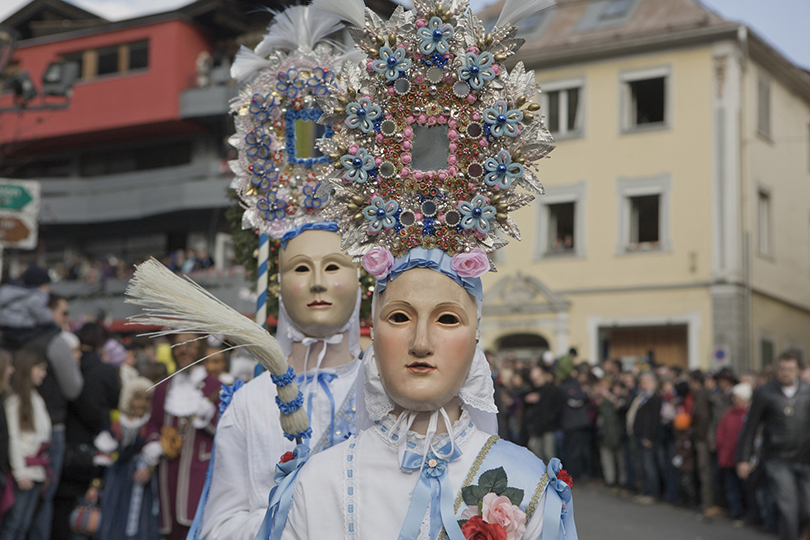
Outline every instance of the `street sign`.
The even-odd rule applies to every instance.
[[[0,184],[0,209],[5,210],[22,210],[34,200],[34,198],[24,185],[18,184]]]
[[[0,248],[35,249],[37,245],[38,233],[38,216],[40,208],[41,191],[40,182],[11,179],[0,179]]]

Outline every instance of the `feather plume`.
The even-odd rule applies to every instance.
[[[244,81],[250,77],[254,72],[271,67],[271,63],[261,56],[260,56],[246,46],[242,45],[236,55],[230,71],[232,78],[240,81]]]
[[[300,50],[306,53],[311,52],[316,44],[331,34],[344,28],[339,18],[333,14],[306,6],[293,6],[281,11],[271,11],[274,17],[263,40],[255,47],[255,52],[261,56],[266,56],[274,49]]]
[[[330,12],[339,17],[343,20],[347,21],[360,28],[365,27],[365,5],[363,0],[313,0],[313,6],[321,10]]]
[[[518,22],[536,13],[549,8],[555,5],[555,0],[506,0],[503,7],[500,15],[495,26],[500,27],[507,25],[516,26]]]
[[[143,307],[144,313],[128,318],[133,323],[166,327],[161,331],[152,333],[153,336],[188,333],[197,334],[222,334],[229,341],[246,350],[273,375],[283,375],[288,369],[287,359],[274,337],[263,328],[225,304],[189,278],[182,279],[153,258],[137,266],[135,273],[126,290],[126,302]],[[289,415],[281,414],[281,426],[286,434],[298,434],[307,430],[308,420],[305,410],[301,408]],[[293,380],[289,385],[277,387],[279,399],[285,403],[295,399],[299,391]]]

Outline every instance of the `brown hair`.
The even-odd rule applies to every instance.
[[[14,363],[15,371],[11,379],[11,389],[13,393],[17,395],[20,401],[19,414],[20,429],[23,431],[35,431],[33,407],[31,395],[35,388],[32,381],[31,373],[35,365],[46,363],[46,359],[36,351],[28,348],[24,348],[17,351],[14,357]]]
[[[5,374],[8,367],[12,365],[13,359],[11,353],[5,349],[0,349],[0,399],[4,396],[8,390],[6,386],[5,378]]]
[[[804,368],[804,366],[800,353],[796,350],[789,349],[785,351],[779,356],[778,361],[795,361],[800,371]]]

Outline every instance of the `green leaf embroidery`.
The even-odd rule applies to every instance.
[[[477,506],[479,502],[481,502],[486,492],[482,491],[477,485],[470,485],[462,488],[462,493],[463,501],[469,506]]]
[[[458,520],[458,523],[459,527],[463,527],[469,520],[463,519],[465,520]]]
[[[501,495],[507,497],[514,506],[520,506],[524,496],[524,491],[517,488],[507,487]]]
[[[502,466],[498,468],[486,471],[480,476],[478,484],[480,489],[486,494],[491,492],[497,495],[501,495],[508,486],[508,481],[506,473]]]

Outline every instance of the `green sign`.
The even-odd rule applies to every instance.
[[[33,199],[29,192],[22,185],[8,184],[0,185],[0,209],[11,210],[20,210],[33,201]]]

